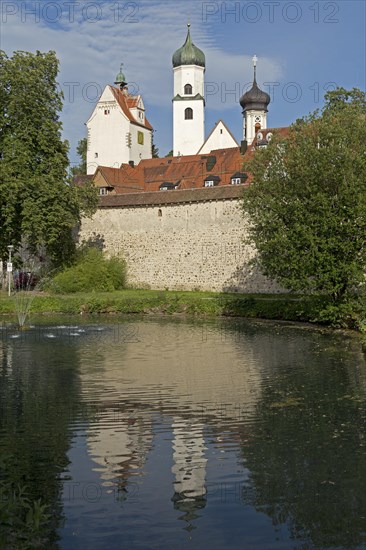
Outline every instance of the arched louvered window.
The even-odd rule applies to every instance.
[[[192,86],[190,84],[186,84],[184,87],[184,94],[187,95],[192,95]]]
[[[185,119],[188,120],[192,120],[193,118],[193,112],[192,108],[189,107],[185,109]]]

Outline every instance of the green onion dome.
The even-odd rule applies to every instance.
[[[172,59],[173,67],[176,67],[184,65],[195,65],[205,67],[205,56],[203,52],[197,47],[193,43],[191,39],[190,32],[190,24],[188,24],[188,30],[186,40],[183,46],[176,51],[173,55]]]
[[[121,63],[120,70],[120,71],[117,75],[115,80],[115,84],[119,84],[126,83],[126,79],[124,73],[122,71],[123,63]]]

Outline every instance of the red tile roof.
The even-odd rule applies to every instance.
[[[110,186],[114,188],[116,192],[136,192],[143,191],[144,187],[135,176],[133,168],[129,165],[122,164],[121,168],[113,168],[101,166],[98,167],[97,171],[99,171],[105,180]]]
[[[176,185],[178,189],[188,189],[203,188],[206,177],[211,175],[220,176],[220,185],[231,185],[231,178],[235,172],[242,171],[244,157],[240,154],[239,148],[235,148],[215,150],[208,155],[193,155],[148,159],[144,159],[134,168],[128,165],[123,165],[118,169],[99,167],[106,181],[115,188],[116,193],[130,191],[121,191],[121,187],[137,187],[146,191],[158,191],[161,184],[165,182],[170,182]]]
[[[103,203],[118,200],[111,197],[118,195],[149,193],[175,193],[182,191],[207,190],[204,186],[204,181],[210,177],[217,176],[220,180],[215,188],[236,189],[249,185],[252,181],[252,175],[248,172],[248,177],[244,184],[239,186],[231,185],[231,178],[238,172],[246,173],[244,163],[252,158],[256,149],[256,140],[248,147],[244,155],[240,154],[240,149],[236,147],[225,149],[214,150],[207,154],[145,159],[141,160],[138,165],[133,167],[123,164],[119,169],[102,167],[98,168],[107,184],[114,189],[111,194],[102,198]],[[288,135],[288,128],[270,129],[262,130],[263,138],[270,132],[277,133],[284,137]],[[176,189],[172,191],[160,191],[161,184],[168,182],[175,185]],[[136,196],[125,201],[136,201],[141,200]]]
[[[246,186],[229,185],[227,186],[220,186],[209,188],[178,190],[153,192],[133,193],[114,195],[108,195],[100,197],[100,207],[103,208],[137,206],[141,206],[185,203],[196,202],[204,202],[214,200],[229,200],[241,197]]]
[[[110,86],[111,89],[114,96],[122,110],[131,123],[141,126],[150,130],[153,130],[151,125],[146,117],[144,119],[144,123],[137,121],[131,113],[130,108],[137,106],[139,98],[138,96],[133,96],[127,95],[122,91],[116,87]]]
[[[126,95],[126,101],[127,105],[130,109],[132,108],[136,108],[138,105],[139,100],[140,96],[132,96],[128,95],[127,97]]]

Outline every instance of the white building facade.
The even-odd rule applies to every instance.
[[[121,71],[116,79],[116,87],[107,85],[104,90],[91,116],[87,122],[87,175],[93,175],[99,165],[108,167],[119,168],[122,163],[131,163],[138,164],[141,159],[147,159],[152,157],[152,128],[145,115],[145,107],[141,95],[133,96],[129,94],[123,73]]]
[[[198,154],[208,154],[212,151],[220,149],[224,149],[236,147],[239,147],[239,145],[230,131],[221,119],[215,124],[215,126],[200,149],[198,150]]]

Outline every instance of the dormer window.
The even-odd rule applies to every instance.
[[[189,107],[185,109],[185,120],[192,120],[193,118],[193,112],[192,108]]]
[[[239,185],[243,183],[247,180],[248,176],[246,173],[238,172],[236,172],[236,173],[232,175],[231,180],[230,180],[232,185]]]
[[[187,95],[192,95],[192,86],[190,84],[186,84],[184,87],[184,94]]]
[[[204,187],[213,187],[218,185],[220,181],[221,181],[219,176],[212,175],[208,175],[204,181]]]
[[[164,182],[160,185],[159,189],[162,191],[172,190],[176,189],[176,185],[172,182]]]
[[[99,189],[99,193],[101,196],[109,194],[108,193],[108,191],[106,187],[102,187]]]

